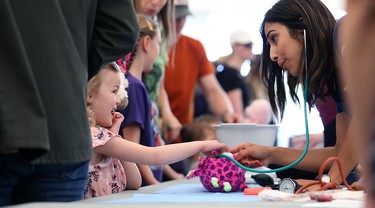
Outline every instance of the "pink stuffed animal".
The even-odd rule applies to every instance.
[[[245,171],[229,159],[224,157],[218,158],[200,157],[199,159],[200,161],[197,169],[193,170],[188,173],[187,178],[190,179],[195,177],[199,177],[201,182],[206,189],[211,192],[235,192],[239,190],[243,190],[248,187],[245,183]],[[229,154],[233,157],[232,153],[223,153],[225,154]]]

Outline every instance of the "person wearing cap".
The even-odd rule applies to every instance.
[[[230,36],[230,42],[232,49],[232,53],[229,55],[220,58],[214,63],[217,69],[216,76],[220,84],[228,95],[236,113],[243,116],[245,115],[244,110],[249,104],[251,100],[251,93],[245,82],[244,78],[240,72],[241,67],[245,60],[250,60],[253,58],[252,47],[253,43],[250,34],[243,30],[237,30],[232,32]]]
[[[172,111],[182,124],[193,122],[194,112],[193,100],[196,84],[199,84],[206,93],[207,98],[212,111],[217,115],[222,116],[233,112],[233,109],[228,98],[223,90],[220,86],[215,76],[215,70],[212,63],[208,60],[202,43],[181,33],[185,23],[187,15],[191,15],[187,0],[175,0],[175,7],[176,28],[177,38],[177,42],[172,48],[169,53],[169,62],[166,67],[165,78],[165,86],[169,99]],[[233,122],[232,118],[229,117],[225,118],[227,122]]]
[[[218,82],[215,76],[215,70],[213,64],[208,60],[202,43],[197,40],[181,34],[187,16],[191,14],[186,0],[175,0],[175,11],[177,42],[171,49],[169,52],[169,61],[166,67],[164,84],[169,100],[172,112],[182,124],[192,123],[194,118],[194,97],[196,84],[199,84],[204,91],[210,107],[213,112],[227,122],[232,122],[236,121],[236,115],[233,114],[233,108],[228,97]],[[180,170],[181,173],[187,173],[186,169],[184,170]],[[182,142],[181,138],[176,142]]]

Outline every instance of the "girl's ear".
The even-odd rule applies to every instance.
[[[94,98],[92,94],[87,94],[87,103],[90,104],[93,102]]]
[[[150,36],[147,35],[143,37],[140,42],[141,42],[142,48],[145,52],[148,52],[150,47],[151,40]]]

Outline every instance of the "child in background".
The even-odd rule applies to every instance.
[[[87,89],[87,106],[91,128],[91,132],[93,143],[93,155],[89,169],[89,180],[85,192],[85,198],[96,197],[124,191],[126,189],[139,189],[141,182],[141,178],[137,167],[134,163],[153,165],[161,165],[173,163],[186,158],[199,152],[208,153],[213,150],[217,150],[220,152],[227,150],[227,146],[216,141],[211,141],[193,142],[169,145],[157,147],[149,147],[141,145],[125,140],[117,133],[124,118],[121,113],[115,111],[121,102],[118,91],[122,88],[121,77],[123,75],[115,63],[111,63],[106,65],[100,72],[89,81]]]
[[[272,109],[270,104],[268,100],[264,99],[256,99],[252,101],[250,105],[248,105],[245,109],[245,116],[244,123],[264,124],[270,124],[272,121]]]
[[[150,17],[138,14],[137,18],[140,34],[137,42],[131,54],[130,58],[127,62],[127,70],[126,77],[129,82],[129,86],[127,90],[129,95],[129,103],[126,109],[121,111],[125,118],[121,126],[121,132],[125,139],[143,145],[153,147],[162,145],[162,139],[160,135],[159,128],[156,122],[158,115],[155,111],[146,88],[142,80],[142,75],[144,71],[151,71],[155,58],[159,55],[160,35],[160,31],[158,28],[156,23]],[[152,166],[141,164],[137,164],[143,179],[142,185],[149,185],[161,182],[163,178],[163,171],[171,180],[185,177],[172,169],[169,165],[161,166]]]

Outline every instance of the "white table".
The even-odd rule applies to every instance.
[[[285,208],[308,207],[334,207],[353,208],[353,204],[350,205],[336,206],[328,204],[324,204],[314,201],[297,202],[293,201],[281,202],[263,201],[256,197],[258,196],[252,196],[254,200],[246,201],[249,196],[245,196],[242,192],[230,193],[219,193],[213,196],[204,189],[197,178],[191,180],[183,179],[161,183],[160,184],[143,187],[136,191],[126,191],[121,193],[80,201],[69,203],[30,203],[11,207],[30,208],[76,208],[80,207],[101,208],[147,207],[158,208],[178,207],[195,208],[205,208],[209,207],[222,208],[233,208],[237,207],[260,208],[276,207]],[[362,207],[360,203],[354,203],[355,207]],[[177,193],[173,193],[169,190],[175,190]],[[187,187],[186,191],[180,188]],[[197,196],[195,201],[194,195]]]

